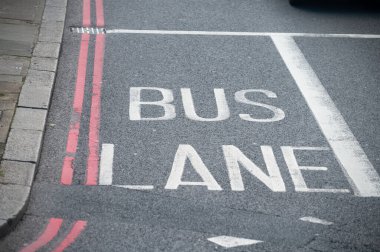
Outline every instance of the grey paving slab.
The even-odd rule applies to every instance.
[[[48,71],[43,71],[30,69],[24,83],[24,85],[32,86],[37,87],[47,87],[52,88],[54,83],[55,73]]]
[[[5,143],[7,138],[10,127],[14,113],[14,109],[11,109],[7,110],[3,110],[2,113],[0,120],[0,142]]]
[[[41,14],[44,6],[43,7],[44,0],[27,0],[29,1],[21,0],[2,0],[0,3],[0,18],[15,20],[21,20],[35,22],[41,18]]]
[[[7,110],[14,109],[17,102],[18,94],[8,93],[2,93],[4,94],[0,95],[0,110]]]
[[[34,42],[36,41],[38,32],[38,26],[31,24],[0,24],[0,54],[12,55],[21,56],[30,56],[33,48]]]
[[[35,47],[33,54],[33,56],[37,57],[41,57],[58,58],[59,54],[60,44],[58,43],[42,42],[38,42]]]
[[[19,93],[21,91],[22,83],[20,82],[14,82],[0,81],[0,87],[1,93],[5,94],[6,93]]]
[[[55,72],[57,68],[57,66],[58,60],[54,58],[33,57],[32,57],[31,61],[31,65],[30,68],[34,70],[48,71]]]
[[[34,86],[24,85],[21,91],[20,96],[18,103],[18,106],[22,107],[39,108],[43,108],[47,109],[49,105],[52,89],[49,87],[42,86],[38,87]]]
[[[0,176],[0,183],[5,184],[14,184],[21,185],[30,186],[32,185],[35,172],[36,168],[36,165],[32,163],[26,162],[11,161],[3,160],[1,163],[0,169],[2,176]]]
[[[40,41],[47,42],[57,42],[57,43],[61,42],[63,31],[64,26],[64,22],[46,21],[44,21],[41,26],[38,40]]]
[[[29,59],[21,57],[3,56],[5,55],[1,56],[0,57],[0,74],[16,75],[20,75],[25,76],[27,72],[27,70],[29,66]]]
[[[31,42],[35,41],[36,37],[38,33],[38,25],[32,24],[8,24],[0,23],[0,40],[17,41]]]
[[[21,56],[30,57],[32,54],[33,48],[33,44],[30,42],[17,41],[3,40],[0,39],[0,54],[5,54],[10,55]]]
[[[12,123],[12,128],[17,129],[21,129],[38,130],[42,131],[44,130],[47,113],[47,110],[43,109],[23,108],[18,107],[16,111],[13,122]]]
[[[13,82],[22,84],[22,76],[6,75],[0,75],[0,81],[3,82]]]
[[[36,162],[38,161],[42,138],[42,131],[31,130],[11,129],[7,142],[3,158],[4,159],[29,162]]]
[[[45,8],[43,16],[43,20],[46,21],[63,21],[65,20],[66,8],[58,6],[55,6],[47,5]]]

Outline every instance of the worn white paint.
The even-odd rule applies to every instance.
[[[228,236],[216,236],[218,237],[213,237],[206,239],[216,244],[225,248],[232,248],[242,246],[246,246],[255,244],[260,243],[261,243],[264,241],[236,237]]]
[[[299,219],[306,222],[309,222],[317,224],[326,225],[331,225],[335,223],[329,221],[317,218],[316,217],[306,216],[307,217],[303,217]]]
[[[206,122],[215,121],[220,121],[228,119],[230,116],[229,105],[228,107],[227,100],[225,94],[224,89],[214,89],[215,98],[217,107],[217,116],[214,118],[204,118],[197,115],[192,96],[191,91],[189,88],[181,88],[181,93],[183,105],[186,117],[192,120],[199,121],[208,121]]]
[[[285,192],[286,188],[273,152],[272,147],[268,146],[261,146],[261,149],[263,156],[269,175],[265,174],[262,170],[242,153],[238,148],[232,145],[223,145],[223,150],[230,181],[232,191],[243,191],[245,190],[243,181],[239,165],[240,164],[248,171],[254,176],[266,185],[270,189],[275,192]]]
[[[250,89],[248,90],[242,90],[235,93],[235,100],[238,102],[248,104],[259,107],[265,108],[271,111],[272,111],[273,115],[271,118],[255,118],[248,114],[239,114],[239,117],[243,120],[255,122],[273,122],[282,120],[286,117],[284,111],[274,106],[252,101],[246,98],[246,94],[249,93],[261,93],[265,95],[269,98],[277,98],[277,95],[273,92],[268,90],[260,89]]]
[[[112,144],[102,144],[101,157],[100,162],[99,181],[99,185],[112,185],[113,169],[114,146],[113,144]]]
[[[285,33],[263,32],[239,32],[217,31],[192,31],[170,30],[144,30],[122,29],[111,29],[107,30],[107,34],[140,34],[163,35],[183,35],[218,36],[254,36],[258,37],[267,36],[276,36],[301,37],[310,37],[333,38],[352,38],[375,39],[380,39],[380,34],[336,34],[330,33],[332,34],[314,33]]]
[[[130,120],[144,120],[148,121],[161,120],[168,120],[172,119],[176,117],[175,106],[170,102],[173,102],[174,98],[172,90],[168,89],[159,88],[153,87],[130,87],[130,103],[129,112]],[[141,117],[141,106],[158,106],[163,108],[164,115],[159,117]],[[162,100],[156,101],[141,101],[141,91],[156,91],[160,92],[162,96]]]
[[[177,189],[181,185],[202,186],[206,186],[210,190],[220,191],[222,189],[209,171],[196,151],[191,145],[181,144],[178,148],[173,163],[171,172],[166,185],[164,189]],[[183,174],[187,158],[189,160],[192,166],[197,173],[202,179],[203,181],[196,182],[188,181],[182,181]]]
[[[323,188],[309,188],[306,183],[304,179],[302,174],[302,170],[325,171],[328,169],[326,167],[310,166],[300,166],[297,161],[295,155],[294,150],[324,151],[329,150],[329,148],[323,147],[299,147],[283,146],[281,147],[283,154],[284,158],[289,170],[289,172],[294,183],[295,191],[300,192],[319,192],[342,193],[347,193],[351,192],[347,189]]]
[[[332,149],[354,191],[355,195],[365,197],[380,197],[380,179],[379,175],[376,171],[348,126],[344,119],[308,62],[292,37],[280,35],[272,35],[271,37],[277,49],[305,99],[315,118],[320,128]]]
[[[132,190],[153,190],[154,188],[154,186],[152,185],[112,185],[115,187],[124,188]]]

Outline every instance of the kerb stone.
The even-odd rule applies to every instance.
[[[0,177],[0,183],[7,184],[14,184],[27,186],[31,186],[34,178],[36,164],[25,162],[11,161],[3,160],[1,163],[0,170],[2,175]]]
[[[15,129],[21,129],[36,130],[43,131],[45,127],[46,118],[47,114],[47,110],[43,109],[23,108],[17,108],[16,111],[13,122],[11,127]]]
[[[37,163],[42,140],[42,132],[33,130],[11,129],[6,146],[4,154],[3,159],[19,161],[32,162]]]

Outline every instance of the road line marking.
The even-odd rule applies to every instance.
[[[88,58],[89,38],[90,38],[89,34],[82,34],[78,61],[77,72],[77,76],[74,94],[71,117],[70,122],[70,129],[69,129],[66,147],[66,155],[64,159],[62,168],[61,177],[61,184],[67,185],[71,185],[72,183],[74,168],[74,162],[77,149],[80,129],[80,124],[83,107],[83,102],[85,89],[87,66]]]
[[[329,221],[317,218],[316,217],[306,216],[307,217],[303,217],[299,219],[306,222],[309,222],[319,224],[326,225],[330,225],[334,224],[333,222],[329,222]]]
[[[358,142],[331,98],[300,50],[292,37],[275,35],[271,37],[278,51],[306,101],[316,120],[322,132],[327,140],[340,164],[342,169],[354,191],[355,195],[365,197],[380,197],[380,177],[376,171]]]
[[[105,35],[103,34],[96,35],[94,64],[93,81],[92,95],[91,104],[90,121],[89,126],[89,135],[88,144],[89,152],[87,162],[87,170],[86,185],[95,185],[97,184],[99,165],[99,133],[100,121],[101,91],[103,71],[104,52],[105,42]]]
[[[103,144],[102,147],[100,163],[99,181],[99,185],[112,185],[113,167],[114,148],[114,144]]]
[[[134,190],[150,190],[154,189],[154,186],[152,185],[113,185],[111,186],[117,187],[129,189]]]
[[[93,83],[91,105],[88,142],[89,150],[87,162],[87,168],[86,185],[96,185],[98,177],[99,169],[99,132],[101,112],[101,90],[103,74],[104,55],[105,43],[105,34],[96,34],[95,51],[94,63],[93,78]],[[104,26],[103,0],[96,0],[95,4],[96,10],[96,20],[97,26]]]
[[[82,18],[82,25],[85,26],[91,26],[91,0],[83,0]]]
[[[62,219],[55,218],[51,218],[43,233],[37,238],[37,240],[20,250],[20,252],[33,252],[39,250],[39,249],[47,244],[55,238],[59,231],[62,225],[63,221]]]
[[[255,244],[260,243],[264,242],[263,241],[250,239],[234,237],[230,236],[216,236],[218,237],[213,237],[206,239],[212,242],[225,248],[231,248],[241,246],[246,246]]]
[[[85,221],[79,220],[81,221],[76,221],[72,228],[65,238],[62,241],[52,252],[62,252],[73,243],[85,228],[87,224],[87,222]]]
[[[96,11],[96,21],[97,19],[96,23],[98,27],[104,27],[104,17],[103,4],[103,0],[96,0],[96,5],[95,3]]]
[[[191,35],[214,36],[255,36],[259,37],[264,36],[275,36],[282,35],[280,36],[303,37],[310,37],[333,38],[360,38],[371,39],[369,38],[380,39],[380,34],[330,34],[308,33],[286,33],[264,32],[239,32],[217,31],[192,31],[170,30],[145,30],[123,29],[107,29],[107,34],[130,34],[165,35]]]
[[[88,55],[89,42],[90,36],[87,34],[82,34],[81,39],[80,49],[78,59],[77,72],[77,76],[74,94],[73,106],[72,111],[70,122],[70,128],[68,134],[66,149],[66,154],[63,163],[61,174],[61,184],[67,185],[71,185],[73,177],[74,169],[74,165],[75,157],[77,149],[79,133],[80,129],[80,123],[83,107],[84,89],[85,89]],[[91,5],[90,0],[83,0],[82,19],[82,26],[91,26]]]

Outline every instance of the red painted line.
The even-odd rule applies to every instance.
[[[66,149],[66,155],[63,163],[61,177],[61,184],[67,185],[71,185],[72,183],[74,168],[73,164],[77,148],[80,128],[80,122],[82,113],[85,88],[87,66],[89,41],[90,35],[88,34],[82,34],[78,63],[77,72],[77,77],[74,95],[72,114],[71,117]]]
[[[96,0],[96,21],[97,19],[96,23],[97,27],[104,27],[105,22],[104,21],[104,17],[103,4],[103,0]]]
[[[82,23],[84,27],[87,27],[91,26],[91,0],[83,0],[82,20]]]
[[[22,252],[32,252],[36,251],[50,242],[58,233],[58,232],[61,227],[63,220],[61,219],[55,218],[51,218],[48,224],[43,233],[39,236],[37,240],[32,243],[21,250],[19,251]]]
[[[86,221],[76,221],[72,228],[68,234],[64,239],[52,252],[62,252],[74,242],[85,228],[87,223]]]
[[[103,71],[104,52],[105,42],[105,35],[103,34],[96,35],[95,52],[94,64],[93,79],[93,84],[91,106],[90,118],[89,129],[89,143],[88,141],[89,151],[87,163],[87,174],[86,185],[95,185],[97,184],[99,165],[99,132],[100,120],[101,98],[101,91]]]

